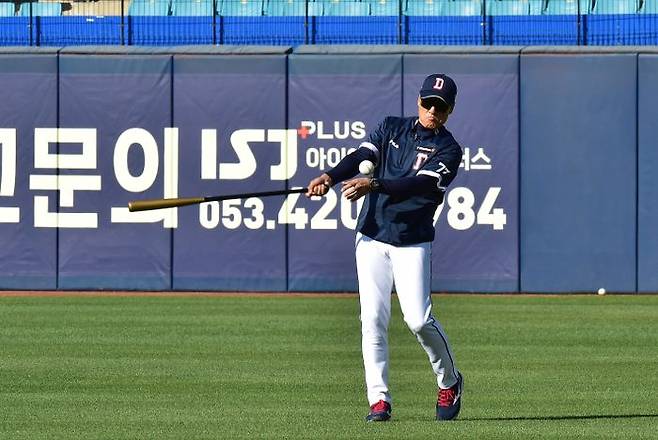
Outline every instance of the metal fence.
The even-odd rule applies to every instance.
[[[441,45],[637,45],[658,44],[658,0],[312,0],[172,0],[20,1],[8,2],[0,0],[0,45],[177,45],[186,44],[295,45],[304,44],[418,44]]]

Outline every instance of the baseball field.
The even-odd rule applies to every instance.
[[[396,303],[390,332],[393,417],[389,423],[366,424],[363,419],[367,412],[361,363],[358,298],[354,295],[233,295],[173,294],[156,295],[104,294],[5,295],[0,300],[0,439],[373,439],[552,438],[655,438],[658,420],[658,296],[586,295],[555,296],[497,295],[434,295],[435,311],[450,337],[466,382],[462,411],[455,422],[438,423],[433,420],[435,382],[425,354],[405,327]]]

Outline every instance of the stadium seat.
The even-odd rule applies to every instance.
[[[413,5],[410,0],[405,11],[405,23],[406,41],[410,44],[451,45],[483,45],[482,4],[481,0],[434,0],[433,4],[428,4],[423,1],[417,2]]]
[[[366,16],[370,15],[369,4],[366,2],[338,0],[324,1],[324,16]]]
[[[529,15],[529,4],[528,0],[494,0],[486,2],[487,15],[494,16],[520,16]]]
[[[134,16],[165,16],[169,15],[170,5],[168,1],[154,0],[147,0],[145,1],[133,1],[130,6],[128,11],[129,15]]]
[[[592,9],[592,14],[635,14],[639,8],[636,0],[596,0]]]
[[[646,35],[652,33],[648,29],[647,24],[641,15],[636,14],[638,5],[636,0],[616,0],[612,1],[606,0],[597,0],[592,9],[587,21],[587,45],[627,45],[646,44]]]
[[[486,3],[488,31],[489,42],[496,45],[522,45],[533,44],[536,24],[538,17],[540,20],[544,17],[530,16],[529,0],[495,0]]]
[[[265,5],[264,10],[264,15],[269,16],[281,16],[285,17],[296,16],[306,16],[306,0],[268,0]],[[311,4],[309,4],[309,9],[311,9]]]
[[[0,17],[10,17],[15,15],[15,10],[14,3],[0,3]]]
[[[547,6],[546,4],[545,14],[550,15],[574,15],[579,13],[582,15],[588,14],[590,10],[590,0],[547,0]]]
[[[35,16],[62,16],[62,7],[60,3],[43,3],[22,3],[20,10],[20,16],[25,16],[29,17],[30,15]]]
[[[126,29],[127,35],[126,40],[130,46],[132,44],[141,45],[168,45],[179,44],[179,39],[177,35],[170,16],[170,2],[167,0],[139,0],[131,2],[128,12],[128,25]]]
[[[529,7],[530,9],[529,14],[532,15],[543,15],[546,4],[545,0],[530,0],[529,3]]]
[[[0,45],[4,46],[25,45],[30,45],[30,23],[29,12],[27,16],[23,16],[15,17],[15,12],[14,3],[0,3]]]
[[[375,16],[398,16],[400,12],[400,2],[397,0],[369,0],[370,10],[370,15]]]
[[[450,16],[482,16],[482,0],[451,0],[444,3],[443,10],[443,15]]]
[[[294,20],[301,20],[303,33],[303,17],[277,17],[273,19],[264,15],[265,3],[261,0],[223,0],[219,6],[220,12],[217,40],[218,44],[234,44],[238,45],[251,44],[283,44],[277,41],[277,34],[272,34],[283,19],[288,22],[295,22],[294,26],[299,26]]]
[[[262,16],[264,7],[262,0],[222,0],[219,6],[219,15],[224,16],[230,16],[234,17],[238,16],[242,17],[253,16]]]
[[[209,17],[213,16],[213,0],[173,0],[171,7],[172,15],[175,16],[188,16]]]
[[[644,0],[639,10],[640,13],[651,14],[658,14],[658,0]]]
[[[171,11],[172,17],[167,17],[167,21],[163,23],[167,29],[171,29],[171,44],[213,44],[213,20],[215,20],[213,8],[213,0],[173,0],[171,7]]]
[[[308,26],[305,26],[307,9],[305,0],[269,0],[265,3],[264,10],[264,17],[260,17],[261,23],[259,31],[268,38],[263,44],[294,46],[305,43],[310,40],[309,35],[312,35],[314,27],[314,20],[311,14],[316,13],[322,14],[322,3],[308,2],[308,13],[310,16]]]
[[[370,6],[368,2],[337,0],[323,0],[324,12],[323,16],[315,18],[313,41],[317,44],[393,44],[398,42],[398,17],[384,16],[370,17]]]
[[[406,7],[404,10],[404,15],[411,16],[439,16],[443,15],[443,1],[439,0],[408,0]]]

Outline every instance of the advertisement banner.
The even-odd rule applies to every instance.
[[[296,131],[286,129],[286,55],[266,56],[178,56],[174,57],[174,126],[179,127],[180,153],[180,196],[204,196],[284,190],[288,181],[296,173]],[[178,210],[179,225],[174,234],[173,261],[173,288],[178,289],[211,290],[259,290],[286,291],[286,223],[280,213],[285,197],[277,196],[212,202]]]
[[[458,175],[451,184],[436,217],[436,235],[432,252],[432,291],[479,291],[490,292],[518,290],[518,156],[519,149],[518,68],[518,55],[491,54],[472,57],[457,55],[404,55],[404,115],[418,115],[417,97],[423,80],[430,73],[446,73],[456,81],[458,90],[455,108],[445,126],[460,144],[464,152]]]
[[[131,213],[127,209],[128,201],[137,198],[176,197],[178,192],[177,159],[178,140],[177,131],[171,128],[171,56],[125,55],[61,54],[59,62],[60,129],[43,133],[42,145],[59,146],[57,156],[49,151],[41,160],[52,168],[49,177],[41,182],[43,189],[60,189],[51,192],[50,203],[58,202],[57,214],[41,214],[40,222],[59,228],[59,287],[66,289],[170,289],[171,230],[177,223],[176,213],[171,210]]]
[[[35,127],[53,128],[57,126],[57,54],[38,54],[17,55],[0,54],[0,174],[0,272],[0,289],[55,289],[57,285],[57,228],[34,228],[38,216],[34,211],[35,206],[42,206],[46,194],[37,188],[35,179],[44,172],[39,161],[35,161]],[[51,202],[50,209],[56,209],[55,204]]]
[[[295,55],[289,57],[289,99],[288,126],[298,131],[298,171],[291,180],[292,186],[306,186],[310,180],[336,165],[339,160],[366,140],[369,132],[375,129],[386,115],[401,116],[401,55]],[[357,291],[357,286],[354,250],[356,218],[361,203],[352,203],[340,196],[340,185],[336,185],[324,198],[307,199],[303,196],[291,196],[288,211],[290,226],[288,236],[289,260],[289,289],[295,291]]]

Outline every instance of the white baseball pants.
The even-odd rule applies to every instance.
[[[362,332],[362,351],[365,370],[368,402],[371,405],[381,400],[391,401],[388,383],[388,329],[391,312],[391,295],[394,282],[405,322],[426,352],[440,388],[449,388],[457,382],[457,371],[447,338],[441,326],[431,313],[430,280],[430,272],[431,242],[407,246],[395,246],[372,239],[359,233],[356,239],[356,261],[359,286]]]

